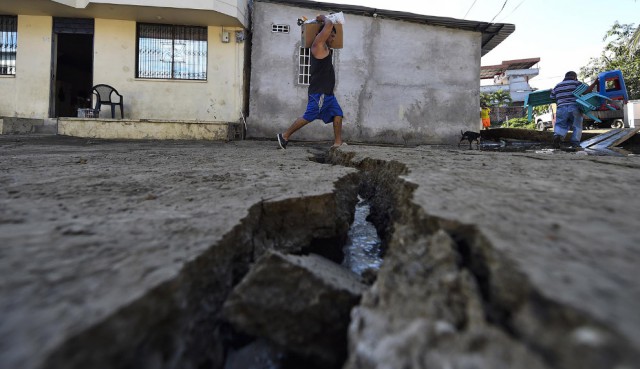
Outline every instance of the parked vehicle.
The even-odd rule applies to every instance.
[[[549,104],[544,112],[545,113],[534,115],[535,123],[536,130],[541,131],[545,131],[548,129],[552,129],[555,122],[555,114],[552,108]]]
[[[585,129],[598,128],[624,128],[626,125],[624,119],[624,114],[625,106],[628,102],[628,95],[626,87],[621,71],[617,70],[613,70],[600,73],[595,82],[595,88],[586,94],[587,85],[580,86],[574,93],[578,97],[577,101],[582,108],[585,116],[584,125]],[[532,92],[525,98],[525,105],[528,109],[528,119],[532,120],[533,106],[547,105],[554,102],[550,97],[551,89],[547,90],[540,90]],[[536,116],[536,127],[538,127],[538,119]],[[542,121],[549,118],[542,118]]]
[[[624,115],[625,106],[628,102],[628,94],[622,73],[618,70],[613,70],[600,73],[596,81],[596,85],[592,92],[607,98],[597,97],[589,101],[597,107],[589,114],[585,114],[584,126],[588,128],[591,126],[601,128],[625,128]]]

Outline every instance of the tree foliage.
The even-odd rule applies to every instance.
[[[640,99],[640,48],[634,47],[634,37],[637,37],[637,28],[632,24],[620,24],[616,21],[604,37],[603,41],[607,42],[599,58],[591,58],[588,64],[580,69],[580,76],[583,80],[587,79],[594,80],[600,72],[617,69],[622,71],[623,75],[630,99]]]
[[[510,96],[509,92],[508,92],[501,89],[493,93],[486,92],[480,93],[480,103],[481,107],[489,107],[504,106],[509,104],[512,100]]]
[[[631,55],[640,49],[640,26],[639,24],[631,38],[629,52]]]

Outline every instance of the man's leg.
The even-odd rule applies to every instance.
[[[277,138],[280,148],[286,149],[290,136],[295,132],[310,122],[303,117],[299,117],[299,118],[295,120],[293,124],[282,134],[278,133]]]
[[[583,117],[580,109],[576,107],[572,112],[573,116],[573,131],[571,139],[571,145],[580,145],[581,137],[583,129]]]
[[[307,124],[311,122],[301,117],[298,117],[294,122],[286,131],[282,134],[284,139],[288,141],[291,135],[303,127]]]
[[[342,117],[340,116],[335,116],[333,119],[334,141],[334,145],[331,147],[337,147],[341,145],[342,145],[341,130],[342,132]]]
[[[560,144],[563,140],[567,133],[569,128],[569,124],[568,120],[571,113],[565,106],[557,108],[556,123],[554,127],[554,132],[553,143],[555,148],[559,148]]]

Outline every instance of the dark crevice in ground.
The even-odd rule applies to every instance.
[[[178,277],[165,282],[88,330],[78,333],[49,356],[43,366],[50,368],[223,368],[230,353],[255,342],[256,338],[238,332],[221,318],[221,308],[229,294],[248,272],[252,263],[269,249],[291,254],[320,254],[337,262],[342,259],[342,249],[359,194],[369,202],[371,211],[369,219],[375,226],[381,238],[383,253],[387,252],[398,236],[396,230],[400,225],[409,230],[409,241],[418,240],[443,230],[453,239],[458,257],[458,267],[469,272],[477,285],[487,323],[526,347],[550,367],[568,369],[581,362],[583,368],[613,367],[633,362],[626,356],[630,351],[625,340],[582,312],[551,301],[533,287],[512,261],[500,254],[476,227],[428,215],[412,201],[416,185],[403,180],[401,176],[409,173],[407,167],[400,162],[366,159],[355,163],[353,154],[331,149],[329,155],[313,152],[310,161],[355,167],[361,173],[346,176],[336,183],[334,194],[274,201],[263,201],[251,207],[243,220],[205,253],[185,266]],[[282,368],[321,368],[315,360],[287,352],[282,355]],[[569,338],[582,331],[600,336],[604,343],[594,346],[575,346]],[[466,320],[462,319],[456,329],[466,330]]]
[[[187,263],[177,278],[168,280],[103,320],[92,328],[79,332],[64,342],[44,360],[42,368],[137,368],[223,368],[226,354],[230,349],[253,339],[230,328],[221,317],[221,308],[227,296],[248,272],[251,264],[267,250],[276,250],[284,253],[301,254],[312,252],[323,252],[329,256],[339,254],[351,221],[357,200],[358,175],[348,175],[335,183],[335,193],[303,198],[292,198],[279,201],[263,201],[251,207],[246,217],[218,242],[194,260]],[[313,360],[287,353],[286,360],[294,367],[314,367]],[[333,245],[333,250],[323,251],[329,244]]]
[[[371,201],[372,220],[380,232],[384,245],[388,246],[397,235],[394,230],[401,225],[406,225],[411,231],[402,235],[402,242],[406,243],[408,239],[421,239],[442,229],[454,240],[460,269],[469,271],[475,280],[483,307],[486,322],[504,333],[512,340],[525,347],[550,368],[593,368],[633,366],[635,356],[626,339],[585,313],[547,298],[531,284],[527,277],[517,269],[517,264],[496,250],[477,227],[428,215],[412,202],[415,185],[401,179],[400,175],[406,174],[409,170],[401,163],[368,159],[355,160],[353,153],[336,152],[331,153],[327,162],[358,168],[363,178],[361,185]],[[591,342],[586,337],[597,337],[597,343]]]

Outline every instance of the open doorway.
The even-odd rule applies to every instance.
[[[76,117],[80,108],[89,108],[91,104],[91,89],[93,81],[93,28],[94,24],[92,19],[54,18],[52,74],[50,113],[51,117]]]

